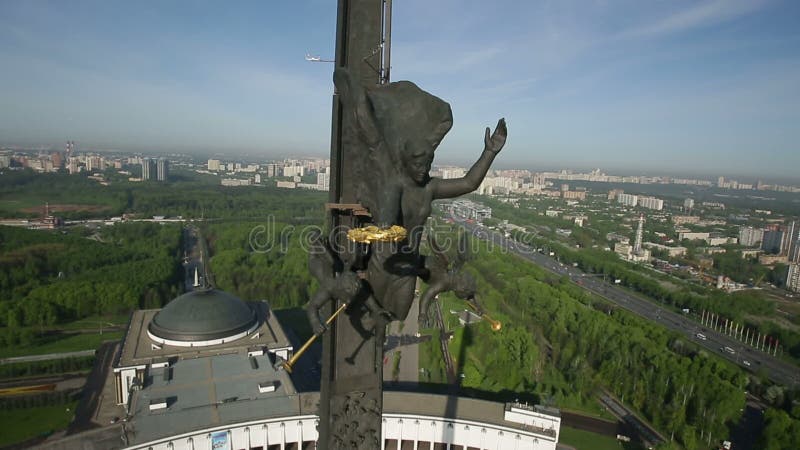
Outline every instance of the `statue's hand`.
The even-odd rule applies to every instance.
[[[506,141],[507,133],[507,129],[505,119],[501,117],[493,133],[490,136],[490,129],[488,126],[485,131],[485,150],[496,154],[502,149]]]
[[[318,337],[323,335],[328,328],[328,327],[322,320],[318,320],[311,323],[313,332]]]

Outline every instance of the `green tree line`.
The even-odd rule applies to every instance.
[[[316,288],[316,282],[307,271],[308,256],[301,243],[303,228],[291,226],[284,223],[258,222],[223,222],[209,224],[204,232],[209,244],[211,255],[211,267],[217,287],[233,293],[246,300],[267,300],[273,309],[279,309],[304,306]]]
[[[97,315],[117,315],[141,307],[159,307],[178,293],[181,276],[179,261],[181,253],[181,228],[177,225],[163,225],[148,223],[122,223],[99,229],[91,239],[72,233],[62,233],[55,231],[39,231],[0,226],[0,325],[14,329],[33,326],[45,327]]]
[[[170,174],[171,181],[165,183],[143,182],[129,182],[117,176],[105,187],[81,174],[71,175],[64,173],[39,174],[29,170],[4,172],[0,180],[0,198],[13,200],[0,203],[0,217],[41,217],[46,201],[52,205],[63,204],[91,205],[95,208],[58,212],[59,216],[69,219],[81,219],[97,217],[105,218],[127,214],[149,217],[154,215],[181,216],[188,218],[263,218],[271,216],[288,223],[322,223],[322,205],[327,200],[326,193],[317,191],[280,189],[273,186],[226,187],[219,185],[219,178],[177,169]],[[24,211],[35,207],[35,211]]]

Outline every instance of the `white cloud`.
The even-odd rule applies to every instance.
[[[671,13],[666,16],[630,29],[622,33],[622,37],[640,37],[655,36],[675,33],[697,28],[702,28],[725,22],[756,11],[766,6],[766,0],[712,0],[699,3],[694,3],[691,7]]]

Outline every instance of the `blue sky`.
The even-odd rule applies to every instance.
[[[759,0],[504,1],[394,0],[392,80],[408,79],[452,104],[455,125],[437,153],[437,161],[468,163],[481,152],[483,128],[506,116],[510,137],[497,165],[533,168],[600,167],[610,171],[677,171],[800,177],[800,2]],[[67,139],[76,139],[79,148],[244,153],[269,156],[328,154],[330,127],[331,64],[305,62],[305,53],[333,57],[336,10],[335,0],[229,2],[169,1],[116,2],[2,0],[0,10],[0,145],[60,145]]]

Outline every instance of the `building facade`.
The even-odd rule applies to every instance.
[[[427,449],[431,450],[468,449],[504,450],[508,449],[529,450],[555,450],[560,430],[560,413],[556,409],[517,403],[500,403],[441,395],[389,391],[384,394],[384,405],[381,450]],[[318,402],[318,393],[297,394],[297,413],[241,422],[219,427],[211,427],[131,445],[130,449],[145,450],[250,449],[278,450],[287,449],[316,449],[318,416],[315,411],[305,410]],[[449,403],[456,403],[456,417],[445,418],[445,409]]]
[[[641,197],[641,195],[638,199],[638,205],[645,208],[656,210],[662,210],[664,204],[663,200],[653,197]]]
[[[168,180],[169,172],[169,162],[166,158],[161,158],[157,160],[157,180],[163,182]]]
[[[631,194],[619,193],[617,196],[618,203],[627,206],[631,207],[635,207],[638,203],[639,196]]]
[[[156,170],[156,165],[155,161],[154,161],[149,158],[144,158],[141,163],[142,171],[142,180],[146,181],[151,180],[155,180],[157,175]]]
[[[775,225],[771,225],[764,230],[762,244],[762,248],[766,253],[773,254],[782,254],[782,250],[784,247],[785,233],[781,226]]]
[[[740,227],[739,234],[739,242],[742,246],[749,247],[756,247],[760,246],[764,236],[764,230],[761,228],[757,228],[749,226]]]
[[[135,311],[112,368],[121,418],[125,416],[119,448],[150,450],[231,450],[235,449],[286,450],[316,450],[319,392],[297,390],[297,382],[306,383],[309,360],[299,360],[292,374],[276,368],[279,362],[291,357],[293,348],[280,324],[265,302],[247,303],[216,289],[204,289],[179,296],[160,310]],[[442,394],[386,391],[383,400],[382,450],[429,449],[482,449],[555,450],[559,435],[561,418],[558,409],[518,403],[503,403]]]
[[[786,285],[789,290],[796,292],[800,292],[800,264],[796,263],[790,263],[788,272],[787,277]]]

